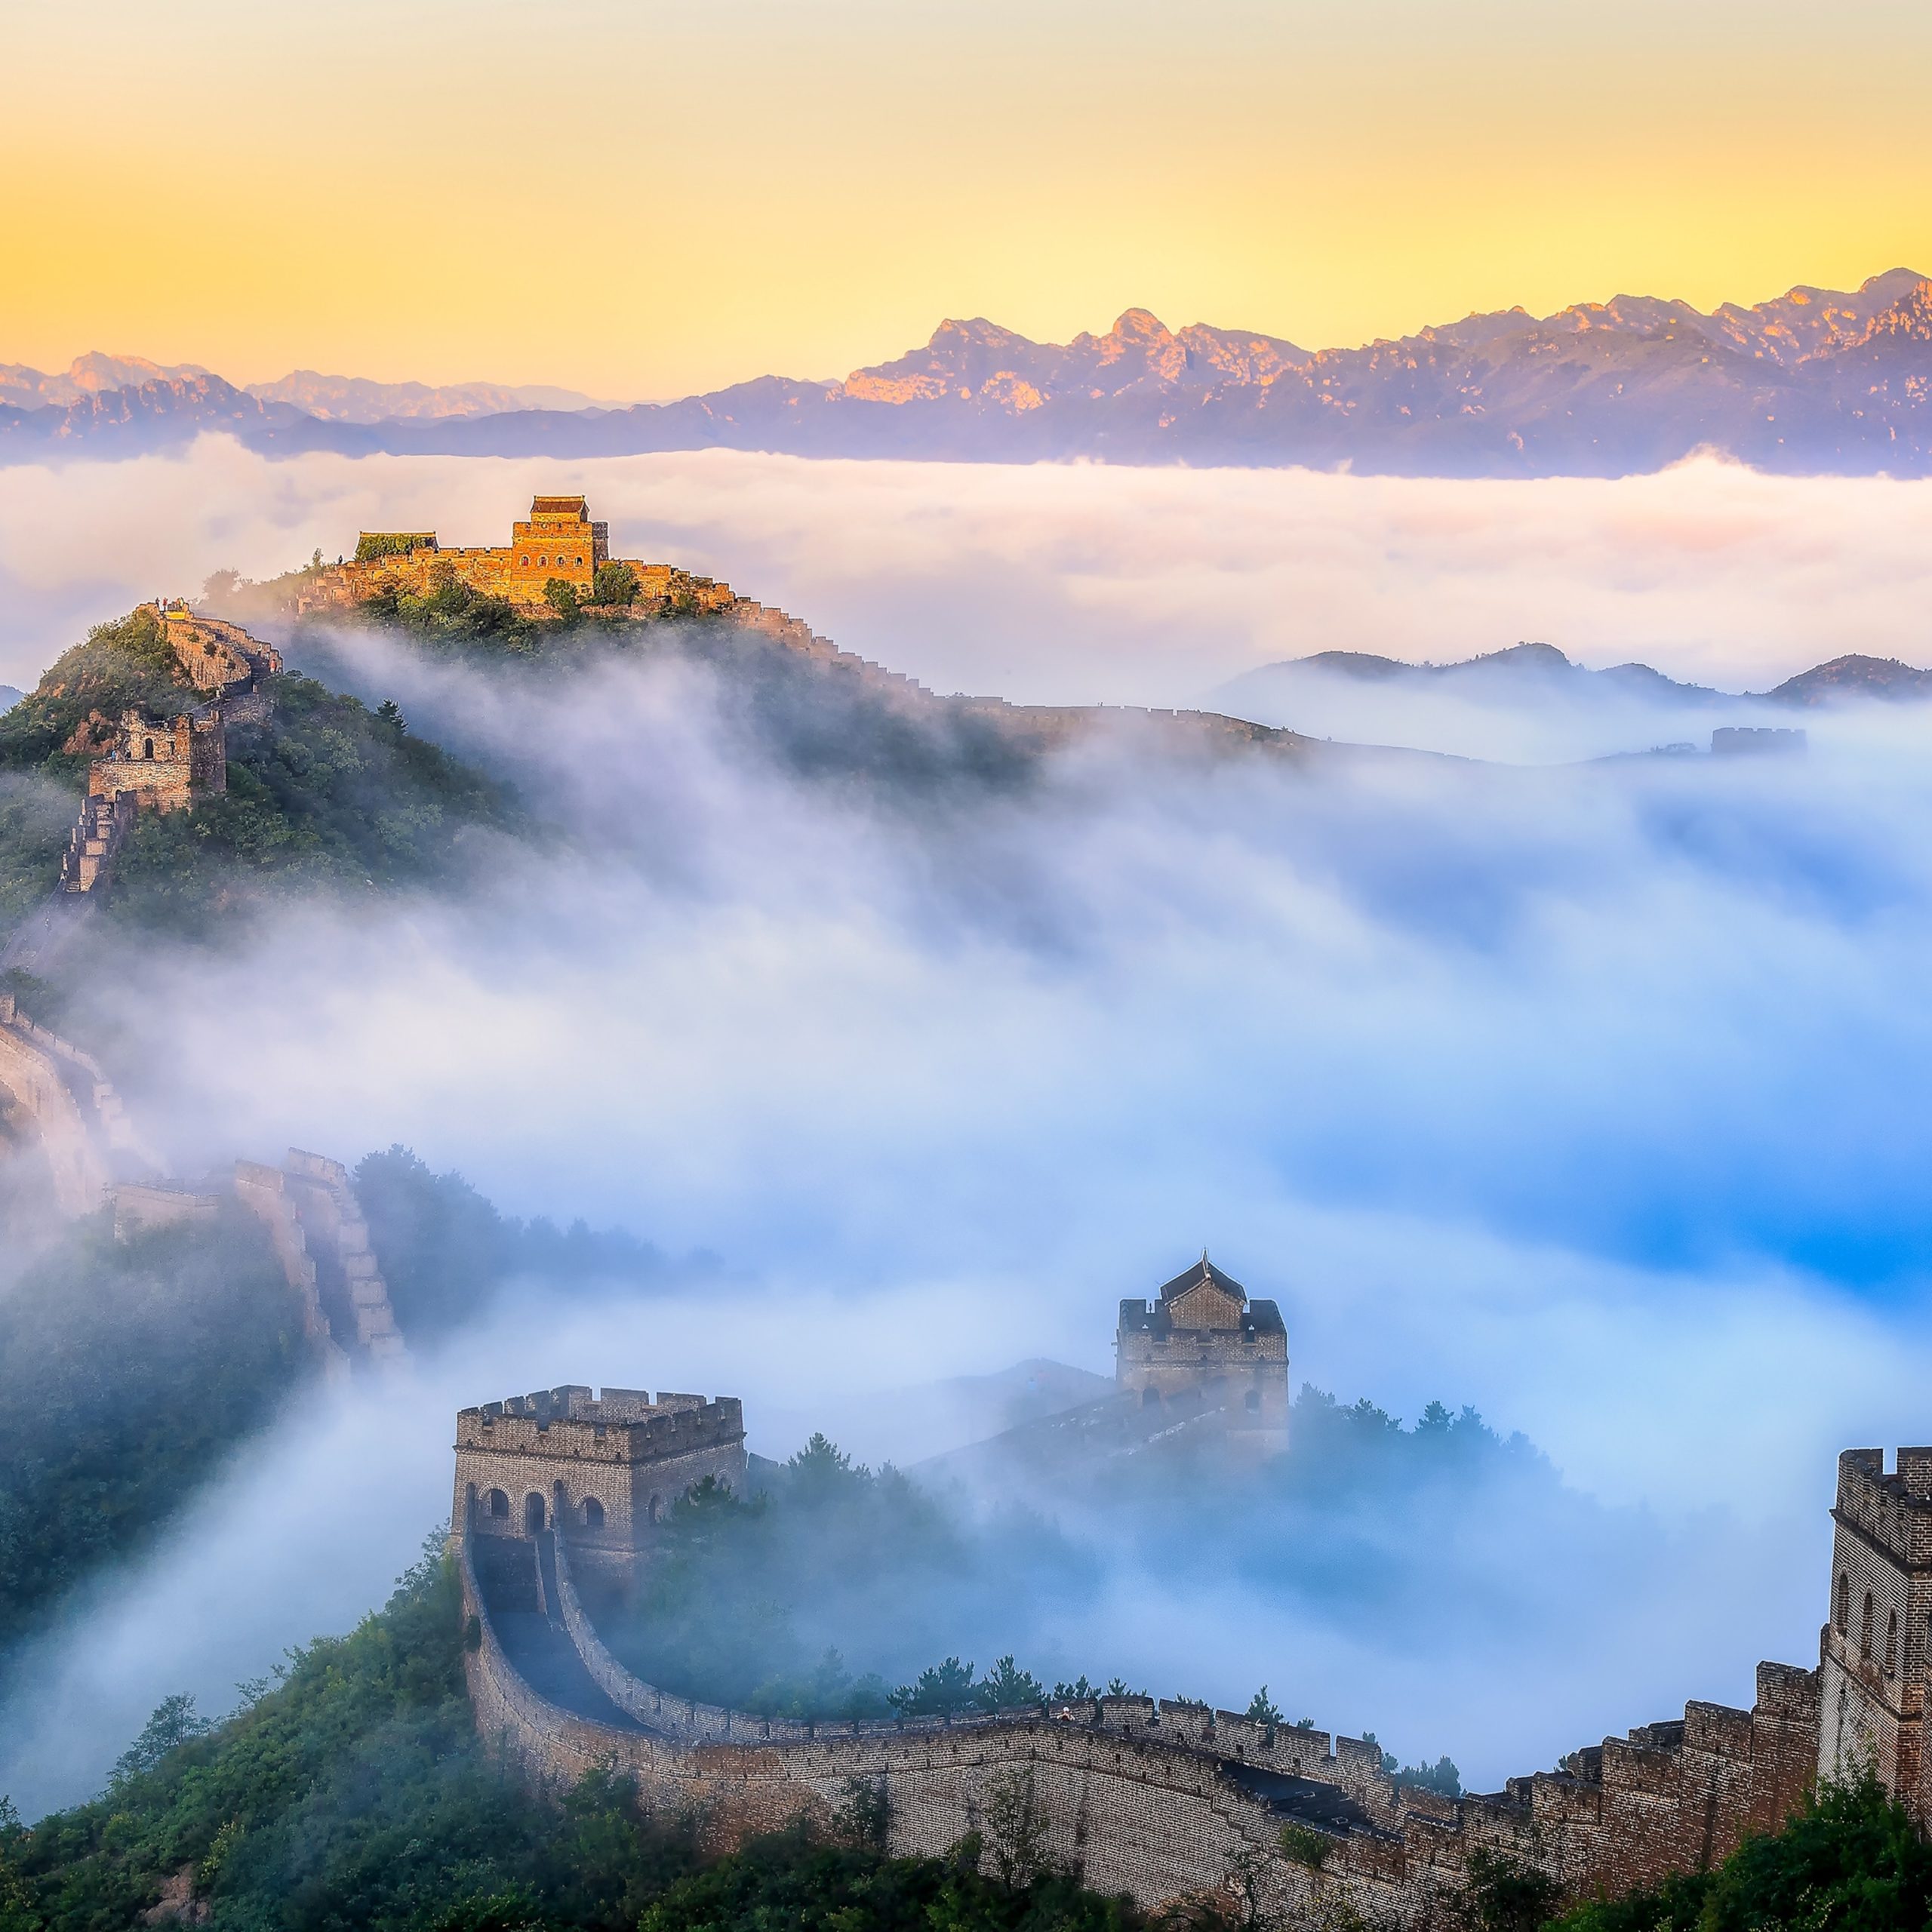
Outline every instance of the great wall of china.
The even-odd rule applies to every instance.
[[[10,1130],[33,1136],[47,1164],[51,1206],[66,1220],[110,1211],[116,1236],[122,1240],[148,1229],[213,1219],[224,1195],[247,1207],[265,1225],[281,1268],[302,1309],[304,1331],[325,1373],[338,1377],[358,1364],[389,1369],[406,1360],[407,1352],[346,1169],[328,1158],[291,1148],[280,1168],[241,1159],[229,1173],[187,1183],[173,1177],[163,1159],[136,1131],[118,1096],[93,1057],[29,1019],[11,994],[0,993],[0,1107]]]
[[[745,1481],[743,1418],[734,1400],[568,1388],[463,1412],[451,1543],[461,1574],[467,1672],[478,1725],[536,1780],[558,1782],[612,1763],[633,1774],[648,1802],[693,1812],[719,1849],[803,1814],[829,1821],[862,1789],[881,1802],[892,1850],[937,1854],[1022,1810],[1038,1814],[1045,1858],[1149,1906],[1248,1887],[1277,1910],[1324,1922],[1428,1929],[1453,1921],[1477,1853],[1497,1853],[1587,1897],[1709,1866],[1752,1833],[1776,1829],[1815,1779],[1868,1761],[1923,1825],[1932,1819],[1932,1775],[1920,1743],[1932,1648],[1932,1450],[1849,1451],[1838,1465],[1832,1608],[1816,1668],[1761,1663],[1751,1709],[1697,1703],[1490,1794],[1450,1799],[1389,1777],[1376,1744],[1183,1702],[1129,1697],[947,1719],[796,1724],[692,1703],[638,1680],[611,1654],[586,1605],[589,1580],[634,1579],[650,1561],[656,1516],[701,1473]],[[327,1372],[397,1367],[408,1356],[347,1173],[338,1163],[293,1149],[279,1168],[239,1161],[228,1176],[183,1185],[140,1141],[99,1064],[0,998],[0,1082],[11,1124],[38,1136],[58,1211],[72,1217],[111,1208],[119,1235],[213,1216],[227,1195],[261,1219]],[[140,810],[180,810],[221,787],[223,726],[265,713],[280,657],[236,626],[174,604],[155,607],[186,674],[211,700],[159,727],[131,715],[94,769],[57,897],[69,905],[111,880],[114,856]],[[920,710],[983,716],[1033,743],[1060,744],[1104,721],[1150,723],[1174,742],[1303,751],[1309,741],[1211,714],[1014,706],[993,698],[937,698],[910,679],[840,651],[795,620],[665,566],[641,565],[632,622],[688,610],[707,614]],[[525,605],[555,551],[445,552],[422,532],[401,548],[306,576],[297,614],[324,617],[389,586],[428,589],[447,571]],[[543,509],[593,533],[580,500],[539,499],[521,537],[543,530]],[[601,538],[568,567],[593,582]]]
[[[361,532],[356,558],[305,573],[285,607],[288,617],[326,617],[392,592],[422,595],[445,582],[457,582],[545,622],[555,615],[544,593],[552,578],[569,583],[574,595],[590,597],[599,568],[614,561],[630,571],[637,585],[633,599],[622,606],[584,607],[609,624],[648,623],[680,616],[723,620],[734,629],[777,645],[825,672],[851,678],[872,693],[932,718],[977,718],[1037,748],[1060,746],[1099,729],[1128,728],[1153,731],[1168,749],[1262,748],[1277,753],[1346,755],[1349,748],[1328,746],[1293,732],[1213,712],[1109,706],[1071,706],[1015,704],[995,696],[939,697],[910,677],[838,647],[794,617],[737,594],[730,586],[660,563],[608,556],[608,525],[592,519],[583,497],[537,496],[529,518],[513,522],[509,546],[442,548],[435,532]]]
[[[1823,1630],[1818,1667],[1761,1663],[1750,1710],[1705,1703],[1571,1755],[1561,1769],[1509,1780],[1503,1792],[1450,1799],[1390,1777],[1377,1745],[1181,1702],[1127,1697],[964,1718],[802,1724],[697,1704],[637,1679],[611,1654],[585,1605],[584,1577],[632,1579],[649,1564],[658,1510],[701,1474],[745,1481],[742,1412],[736,1401],[571,1386],[463,1411],[458,1419],[451,1542],[461,1576],[468,1674],[477,1724],[536,1780],[561,1784],[605,1764],[632,1775],[648,1804],[695,1814],[706,1843],[721,1850],[804,1815],[829,1826],[863,1789],[884,1812],[892,1850],[936,1855],[1012,1817],[1016,1801],[1038,1817],[1045,1859],[1151,1908],[1191,1895],[1257,1891],[1269,1910],[1319,1922],[1428,1929],[1453,1923],[1478,1852],[1547,1875],[1573,1897],[1613,1895],[1675,1873],[1701,1870],[1790,1816],[1814,1780],[1869,1761],[1923,1824],[1932,1811],[1920,1739],[1932,1641],[1932,1449],[1902,1449],[1890,1474],[1878,1451],[1849,1451],[1838,1463],[1832,1619]]]

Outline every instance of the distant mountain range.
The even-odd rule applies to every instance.
[[[1357,348],[1308,351],[1278,337],[1195,325],[1174,333],[1146,310],[1128,309],[1106,334],[1041,344],[983,319],[944,321],[923,349],[836,381],[765,377],[675,403],[603,408],[570,392],[472,383],[441,389],[297,372],[277,383],[238,389],[207,371],[92,354],[57,377],[0,366],[0,461],[136,454],[219,427],[263,450],[583,457],[720,447],[833,456],[1012,461],[1085,457],[1136,464],[1348,466],[1372,473],[1448,475],[1617,475],[1654,470],[1705,448],[1770,471],[1932,474],[1932,281],[1899,268],[1845,293],[1800,287],[1770,302],[1703,313],[1684,302],[1626,296],[1537,318],[1516,308]]]
[[[216,408],[234,411],[229,398],[251,398],[264,405],[288,405],[288,414],[266,408],[260,413],[263,421],[321,420],[358,423],[488,416],[530,410],[568,412],[595,407],[592,398],[547,384],[510,386],[478,382],[436,387],[413,382],[392,383],[297,370],[275,382],[236,389],[199,365],[161,365],[141,358],[92,352],[78,357],[66,371],[49,374],[20,365],[0,365],[0,403],[23,415],[42,416],[49,409],[70,416],[76,424],[103,420],[100,398],[133,391],[127,405],[106,411],[107,420],[135,422],[146,412],[145,392],[159,413],[167,393],[209,398]],[[61,429],[48,420],[45,427],[57,437]]]
[[[1374,687],[1395,696],[1412,694],[1452,697],[1491,706],[1588,704],[1607,700],[1651,704],[1680,712],[1751,706],[1816,709],[1846,699],[1914,702],[1932,697],[1932,674],[1895,660],[1847,654],[1790,677],[1767,692],[1734,694],[1674,680],[1647,665],[1633,662],[1595,671],[1575,663],[1554,646],[1531,641],[1448,665],[1417,664],[1369,654],[1333,651],[1263,666],[1228,681],[1211,694],[1216,706],[1236,715],[1271,714],[1290,706],[1318,685],[1337,681]]]

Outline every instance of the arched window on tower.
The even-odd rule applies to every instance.
[[[599,1499],[592,1497],[585,1498],[583,1506],[583,1518],[586,1527],[594,1530],[602,1528],[605,1518],[604,1506]]]
[[[1898,1621],[1897,1614],[1895,1611],[1889,1613],[1884,1657],[1884,1672],[1887,1677],[1897,1675],[1897,1656]]]
[[[1872,1595],[1868,1592],[1864,1597],[1862,1611],[1860,1650],[1861,1660],[1870,1661],[1873,1654],[1874,1604]]]
[[[143,740],[143,758],[147,760],[152,760],[155,756],[154,741],[151,737]]]
[[[1259,1391],[1249,1390],[1244,1397],[1244,1405],[1247,1411],[1251,1413],[1258,1412],[1261,1405],[1261,1398]]]
[[[1849,1588],[1847,1574],[1841,1571],[1837,1583],[1834,1620],[1837,1631],[1841,1637],[1847,1634],[1849,1615]]]
[[[1143,1391],[1141,1404],[1144,1408],[1157,1408],[1161,1406],[1162,1398],[1159,1389],[1149,1385]]]
[[[500,1489],[493,1489],[488,1493],[488,1504],[489,1515],[494,1519],[507,1519],[509,1515],[509,1503],[506,1494]]]

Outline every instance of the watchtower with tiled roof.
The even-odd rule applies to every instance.
[[[1241,1284],[1211,1263],[1204,1252],[1198,1262],[1161,1287],[1155,1300],[1122,1300],[1117,1340],[1117,1384],[1149,1408],[1173,1409],[1179,1417],[1207,1411],[1223,1411],[1229,1432],[1269,1450],[1285,1448],[1289,1430],[1288,1354],[1285,1324],[1274,1300],[1251,1300]]]

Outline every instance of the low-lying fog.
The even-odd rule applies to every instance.
[[[314,457],[275,463],[208,437],[184,458],[0,468],[0,681],[29,688],[54,643],[157,591],[192,591],[217,568],[260,577],[352,548],[358,528],[436,528],[445,543],[497,543],[535,491],[583,490],[611,525],[614,551],[672,560],[804,617],[823,634],[940,689],[994,693],[1017,701],[1194,704],[1229,678],[1263,664],[1335,648],[1447,663],[1527,639],[1546,641],[1592,666],[1641,660],[1680,680],[1753,690],[1845,651],[1932,660],[1932,482],[1769,477],[1709,460],[1631,479],[1472,482],[1293,472],[826,462],[718,451],[581,462]],[[1492,742],[1434,740],[1438,749],[1536,756],[1514,721]],[[1291,720],[1319,735],[1355,736],[1352,715]]]
[[[1078,1601],[1015,1606],[1016,1631],[962,1630],[960,1649],[1241,1705],[1264,1679],[1291,1713],[1457,1764],[1478,1787],[1700,1696],[1746,1703],[1758,1657],[1808,1658],[1822,1614],[1832,1457],[1841,1445],[1923,1438],[1931,1038],[1921,988],[1932,928],[1932,711],[1815,718],[1810,757],[1509,772],[1416,759],[1331,769],[1153,765],[1131,744],[1092,747],[1028,790],[915,807],[794,779],[757,754],[725,689],[687,669],[620,667],[547,682],[517,679],[352,639],[343,675],[476,761],[500,761],[565,837],[504,853],[476,894],[343,916],[291,911],[221,961],[150,952],[132,983],[165,1044],[128,1097],[185,1167],[303,1144],[348,1158],[399,1140],[518,1212],[624,1223],[670,1251],[715,1253],[725,1274],[651,1300],[566,1301],[534,1282],[397,1389],[308,1403],[202,1506],[189,1529],[61,1630],[0,1727],[0,1781],[29,1810],[88,1789],[161,1694],[224,1689],[375,1601],[447,1503],[454,1408],[565,1379],[742,1393],[755,1449],[781,1456],[820,1426],[869,1458],[918,1452],[883,1392],[1045,1355],[1107,1373],[1117,1299],[1151,1291],[1200,1250],[1284,1309],[1295,1377],[1412,1417],[1435,1396],[1529,1435],[1568,1478],[1572,1504],[1473,1490],[1456,1525],[1379,1525],[1400,1590],[1328,1589],[1230,1519],[1226,1571],[1116,1555]],[[361,524],[488,537],[539,482],[588,488],[619,549],[667,548],[938,684],[1054,697],[1184,696],[1263,659],[1340,645],[1447,657],[1531,635],[1664,668],[1757,687],[1844,648],[1912,652],[1926,578],[1920,486],[1774,482],[1706,466],[1632,485],[1412,485],[1380,479],[820,466],[685,456],[602,465],[262,463],[217,444],[188,461],[41,472],[44,504],[0,470],[0,568],[34,585],[0,672],[24,685],[86,620],[229,563],[257,575]],[[95,550],[61,553],[60,505],[92,518]],[[1417,1567],[1439,1564],[1439,1614],[1413,1610]]]

